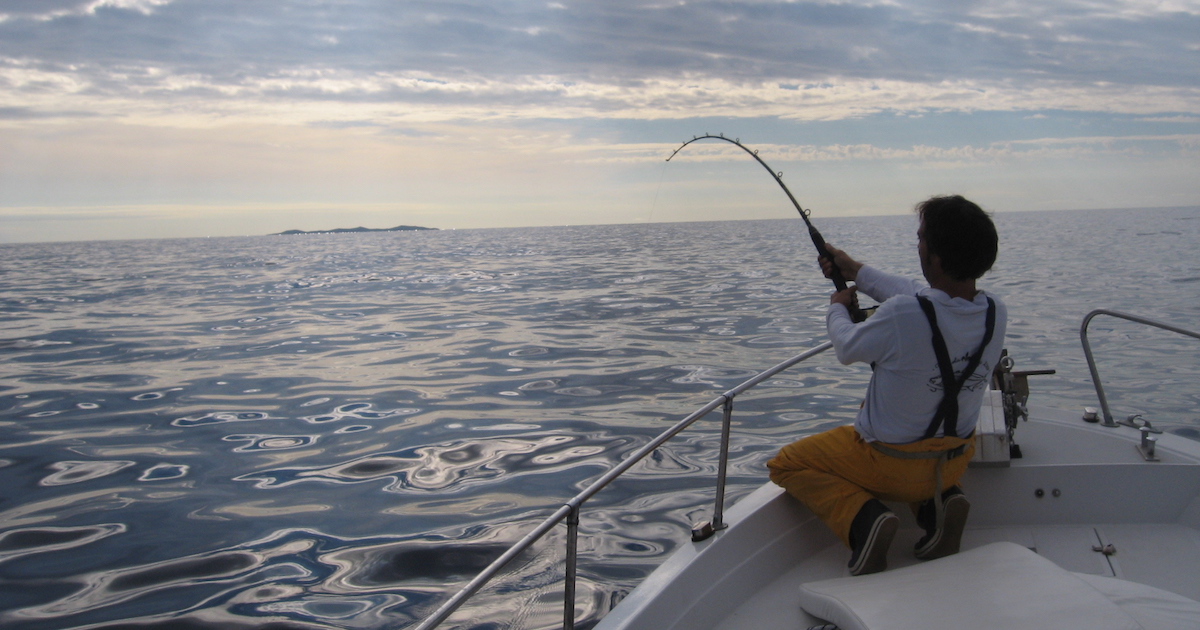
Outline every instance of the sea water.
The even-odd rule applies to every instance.
[[[0,247],[0,622],[4,628],[400,628],[412,625],[566,500],[671,424],[754,373],[825,341],[823,315],[832,286],[819,274],[803,224],[793,220],[8,245]],[[1007,300],[1011,316],[1006,344],[1019,369],[1056,368],[1056,375],[1033,377],[1033,403],[1078,409],[1097,402],[1079,343],[1080,321],[1093,308],[1116,309],[1200,330],[1200,207],[1171,209],[997,214],[1002,255],[982,286]],[[709,517],[717,459],[719,414],[711,415],[591,500],[583,509],[578,602],[581,628],[593,623],[686,538],[691,523]],[[864,365],[842,366],[827,352],[737,399],[729,495],[734,500],[765,481],[764,461],[789,440],[852,420],[870,372]],[[1171,432],[1200,439],[1199,341],[1111,318],[1097,318],[1089,331],[1115,414],[1140,413]],[[451,626],[547,628],[561,624],[563,533],[557,530],[476,597]],[[815,219],[830,242],[885,270],[918,277],[915,216]]]

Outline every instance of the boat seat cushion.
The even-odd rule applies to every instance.
[[[1085,574],[1074,574],[1094,587],[1148,630],[1194,630],[1200,627],[1200,603],[1181,595],[1150,586],[1116,578]]]
[[[1200,615],[1200,603],[1155,588],[1112,578],[1096,578],[1068,572],[1023,546],[1008,542],[998,542],[937,560],[877,574],[805,583],[800,590],[802,608],[810,614],[835,624],[843,630],[927,630],[931,628],[955,628],[984,627],[994,630],[1015,629],[1087,628],[1097,630],[1163,630],[1195,627]]]

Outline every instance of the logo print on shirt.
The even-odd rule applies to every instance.
[[[985,361],[981,361],[979,366],[976,370],[966,381],[963,386],[963,390],[970,391],[975,391],[980,388],[986,386],[988,380],[988,376],[991,372],[990,365]],[[940,371],[940,369],[938,375],[929,379],[927,386],[931,392],[943,391],[945,389]],[[965,365],[969,360],[969,356],[964,356],[952,362],[960,367],[954,373],[956,379],[961,379],[963,369],[965,369]]]

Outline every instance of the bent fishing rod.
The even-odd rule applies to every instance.
[[[721,134],[716,135],[706,134],[685,142],[666,159],[668,162],[684,148],[694,142],[707,139],[721,140],[735,145],[750,155],[769,172],[786,194],[806,224],[810,237],[817,251],[819,256],[828,260],[831,266],[830,277],[838,291],[843,291],[847,289],[847,284],[832,255],[830,255],[823,237],[809,219],[812,210],[804,210],[782,180],[782,171],[775,171],[759,156],[757,150],[752,150],[741,143],[739,139],[730,139]],[[854,304],[848,308],[852,321],[857,322],[863,321],[866,317],[865,313]]]

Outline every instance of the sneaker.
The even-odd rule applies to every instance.
[[[866,503],[856,516],[851,526],[850,537],[852,555],[848,566],[852,576],[881,572],[887,568],[887,554],[899,524],[899,518],[879,500],[873,499]]]
[[[970,504],[960,488],[956,486],[949,489],[943,493],[944,522],[940,529],[936,521],[936,509],[932,499],[925,501],[918,510],[917,519],[919,525],[925,529],[926,535],[918,541],[915,547],[915,555],[918,559],[931,560],[955,554],[959,551],[963,532],[970,508]]]

